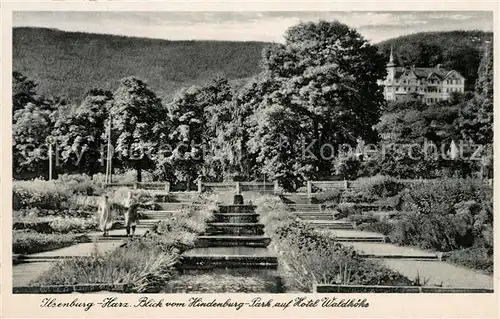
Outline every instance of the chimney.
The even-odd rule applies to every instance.
[[[441,66],[441,64],[437,64],[437,66],[436,66],[438,70],[441,69],[442,64]]]
[[[415,65],[412,65],[411,69],[414,70],[415,70]]]

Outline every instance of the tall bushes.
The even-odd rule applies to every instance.
[[[403,214],[395,225],[395,229],[391,237],[396,243],[404,245],[413,245],[442,251],[446,251],[473,246],[477,246],[489,248],[493,248],[493,238],[492,234],[493,224],[492,188],[481,180],[471,179],[443,179],[424,183],[416,183],[410,186],[402,197],[402,206]]]

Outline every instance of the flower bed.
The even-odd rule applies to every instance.
[[[70,207],[70,198],[77,195],[94,196],[102,194],[102,189],[86,175],[62,175],[56,180],[49,181],[38,179],[27,181],[13,181],[13,210],[32,208],[58,210]]]
[[[97,252],[90,258],[74,258],[63,260],[29,285],[34,286],[85,284],[89,283],[96,284],[114,284],[127,283],[130,287],[130,292],[159,292],[169,280],[177,275],[176,267],[179,263],[181,253],[186,249],[192,247],[197,236],[204,228],[206,221],[212,217],[216,206],[211,204],[208,198],[203,208],[191,206],[173,218],[162,221],[143,237],[139,240],[129,241],[125,246],[107,254],[102,255]]]
[[[58,233],[62,234],[67,233],[83,233],[97,229],[98,223],[97,218],[93,216],[89,218],[73,217],[50,216],[38,217],[28,216],[23,218],[18,216],[13,223],[13,229],[18,230],[25,229],[47,234],[54,233]]]
[[[45,234],[27,230],[13,230],[13,237],[12,248],[14,254],[26,254],[35,253],[53,250],[66,247],[83,242],[90,242],[89,238],[80,234]]]
[[[397,199],[397,205],[400,210],[391,218],[382,218],[364,213],[347,214],[352,212],[346,211],[346,215],[356,224],[358,229],[377,232],[388,236],[391,242],[402,246],[415,246],[423,249],[435,251],[448,252],[448,260],[456,264],[490,273],[493,271],[493,188],[479,179],[455,179],[449,178],[421,183],[412,183],[398,195],[390,198],[392,200]]]

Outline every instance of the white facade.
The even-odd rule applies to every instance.
[[[394,62],[393,54],[391,49],[390,61],[387,65],[387,79],[378,83],[384,86],[384,95],[386,100],[393,101],[408,99],[410,97],[415,97],[420,99],[426,103],[434,103],[443,100],[449,99],[452,92],[464,93],[465,78],[456,71],[443,69],[440,65],[431,68],[417,67],[397,67]]]

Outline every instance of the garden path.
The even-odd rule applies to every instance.
[[[372,258],[380,261],[389,268],[400,273],[411,280],[418,278],[423,282],[427,281],[427,285],[460,288],[481,288],[492,289],[494,282],[493,277],[474,270],[462,267],[440,260],[438,253],[427,251],[412,247],[405,247],[383,242],[365,242],[365,238],[376,235],[384,239],[384,235],[370,232],[351,230],[323,230],[329,233],[337,239],[348,239],[340,242],[344,245],[347,245],[357,250],[363,255],[368,258]]]
[[[385,258],[381,260],[386,266],[400,273],[410,279],[419,277],[422,283],[426,281],[428,285],[442,285],[443,287],[462,288],[478,288],[493,289],[494,283],[493,276],[489,276],[478,272],[472,269],[468,269],[445,262],[436,260],[430,260],[390,259]]]
[[[399,246],[386,242],[386,237],[382,234],[366,231],[356,230],[354,226],[348,227],[343,223],[336,224],[331,217],[318,217],[321,211],[308,211],[309,217],[304,214],[300,217],[309,222],[317,228],[319,232],[324,232],[337,240],[342,244],[353,248],[365,257],[380,261],[389,268],[400,273],[411,280],[418,278],[427,285],[457,288],[474,288],[493,289],[494,282],[493,277],[475,270],[466,268],[449,263],[440,259],[439,253],[424,250],[413,247],[409,247]],[[349,223],[349,221],[340,219],[335,221]]]

